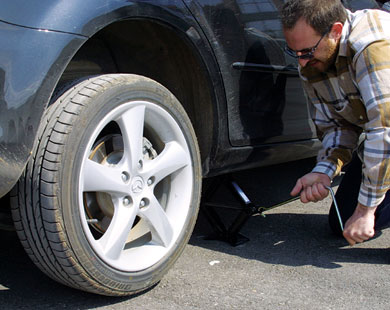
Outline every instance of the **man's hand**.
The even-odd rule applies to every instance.
[[[302,178],[298,179],[295,186],[291,192],[291,195],[294,196],[300,194],[300,198],[301,202],[305,203],[310,202],[315,202],[319,201],[323,199],[327,196],[329,191],[325,186],[330,186],[331,180],[328,175],[321,173],[312,172],[303,176]]]
[[[375,221],[375,213],[376,207],[367,207],[359,203],[352,215],[346,223],[344,228],[343,235],[350,245],[352,246],[357,243],[365,241],[373,237],[375,233],[374,229]]]

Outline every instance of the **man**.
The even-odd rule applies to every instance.
[[[291,56],[298,58],[300,74],[310,105],[311,114],[323,146],[318,155],[316,168],[298,180],[291,193],[294,196],[300,194],[301,202],[318,201],[323,199],[329,194],[325,186],[330,186],[332,180],[346,163],[350,163],[336,195],[344,225],[343,235],[350,245],[367,240],[374,236],[375,230],[382,228],[390,223],[390,193],[386,195],[390,187],[390,14],[377,10],[368,10],[352,13],[343,7],[340,0],[289,0],[284,5],[281,13],[284,33],[287,45],[286,52]],[[337,218],[332,205],[329,215],[329,221],[332,229],[337,232]],[[359,137],[361,141],[363,132],[364,137],[358,151]]]

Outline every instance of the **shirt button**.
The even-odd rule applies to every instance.
[[[363,120],[363,116],[361,114],[359,117],[360,120]]]

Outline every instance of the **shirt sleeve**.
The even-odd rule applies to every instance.
[[[356,147],[362,129],[354,125],[347,121],[334,110],[334,106],[330,103],[323,102],[309,82],[303,81],[305,90],[308,97],[310,112],[316,128],[318,137],[322,142],[322,148],[319,152],[317,158],[317,163],[312,172],[317,172],[326,174],[332,179],[340,173],[342,167],[351,160],[353,151]]]
[[[370,44],[360,53],[354,57],[354,63],[356,70],[356,79],[366,108],[368,121],[365,125],[366,138],[364,142],[363,163],[363,176],[358,199],[361,204],[371,207],[379,205],[390,186],[390,57],[390,42],[387,40],[381,40]]]

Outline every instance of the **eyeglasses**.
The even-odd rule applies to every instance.
[[[299,51],[295,51],[291,49],[288,45],[286,45],[284,51],[289,55],[295,58],[302,59],[312,59],[317,48],[321,41],[329,32],[328,30],[327,32],[323,34],[319,40],[316,45],[310,48],[303,49]],[[299,53],[302,55],[297,55],[297,53]]]

